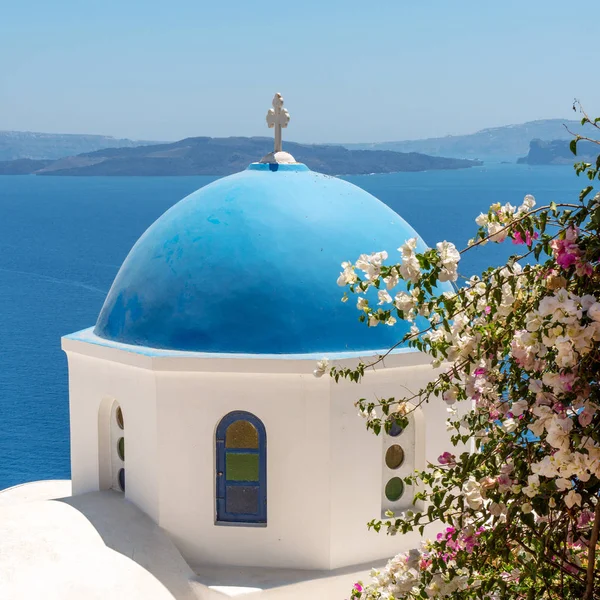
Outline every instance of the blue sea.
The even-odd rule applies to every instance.
[[[62,177],[0,176],[0,488],[42,478],[69,478],[69,437],[67,363],[59,344],[62,335],[93,325],[118,268],[137,239],[154,220],[181,198],[216,179],[212,177]],[[476,230],[474,218],[495,202],[519,204],[527,192],[536,195],[537,203],[573,199],[586,182],[577,178],[571,167],[535,167],[497,164],[466,170],[345,177],[376,196],[409,221],[430,245],[445,238],[463,247]],[[470,275],[506,258],[516,247],[509,245],[487,245],[481,252],[467,253],[461,272]]]

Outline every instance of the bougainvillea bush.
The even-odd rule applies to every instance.
[[[367,326],[391,327],[400,318],[414,323],[411,332],[398,342],[429,354],[440,374],[429,386],[407,397],[382,400],[362,399],[356,403],[369,428],[378,433],[394,423],[406,427],[408,412],[426,401],[443,403],[449,412],[448,425],[454,443],[431,465],[407,478],[407,484],[416,483],[425,508],[370,522],[370,527],[397,535],[436,523],[443,531],[420,547],[394,557],[382,571],[373,571],[371,580],[357,583],[351,593],[353,599],[368,600],[428,598],[553,599],[600,599],[600,500],[600,195],[592,186],[600,174],[600,155],[595,163],[576,163],[575,170],[590,183],[573,202],[537,206],[534,197],[527,195],[519,206],[496,204],[475,220],[479,228],[467,248],[460,252],[446,240],[420,254],[415,252],[415,239],[400,246],[398,260],[384,252],[361,256],[355,263],[344,263],[338,284],[346,288],[344,300],[355,302]],[[458,272],[461,255],[487,243],[514,243],[517,253],[505,264],[464,281]],[[367,369],[376,368],[383,356],[351,369],[329,368],[326,362],[319,363],[316,373],[359,381]],[[456,292],[435,296],[436,283],[442,281],[456,282]],[[600,119],[592,120],[583,112],[582,122],[595,134],[600,127]],[[379,301],[373,306],[365,296],[374,286]],[[427,317],[429,325],[425,330],[416,327],[417,316]],[[590,139],[577,136],[570,145],[575,154],[579,139]],[[471,443],[474,452],[456,450]]]

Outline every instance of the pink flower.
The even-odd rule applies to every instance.
[[[523,240],[521,233],[517,230],[513,235],[513,244],[518,245],[522,244],[526,244],[527,246],[531,246],[533,241],[534,240],[538,239],[539,235],[537,232],[534,232],[532,236],[531,232],[528,229],[525,233],[525,240]]]
[[[593,418],[593,413],[589,412],[585,410],[578,415],[578,420],[581,426],[585,427],[587,426],[592,422]]]
[[[550,243],[557,264],[566,270],[580,261],[581,251],[577,243],[578,233],[577,228],[571,227],[566,230],[564,239],[554,240]]]
[[[352,588],[358,592],[362,592],[363,590],[363,588],[361,584],[357,582],[357,583],[354,584],[354,588]]]
[[[455,464],[455,455],[451,454],[451,453],[446,451],[441,455],[438,458],[438,462],[443,465],[451,465]]]

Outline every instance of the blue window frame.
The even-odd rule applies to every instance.
[[[266,470],[266,432],[263,423],[253,414],[243,411],[235,411],[226,415],[219,423],[216,433],[216,523],[267,524]]]

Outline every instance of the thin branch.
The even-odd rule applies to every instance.
[[[513,220],[511,222],[495,233],[475,242],[466,248],[462,249],[459,253],[462,254],[479,245],[483,244],[504,231],[513,227],[514,225],[536,213],[544,210],[548,210],[551,206],[547,205],[525,213],[523,216]],[[556,204],[556,207],[566,207],[570,208],[581,209],[583,206],[567,203]]]
[[[582,136],[571,131],[567,126],[568,125],[564,125],[564,126],[568,133],[572,135],[579,141],[579,140],[586,141],[593,143],[597,145],[600,145],[600,140],[598,140],[584,136]],[[599,126],[595,125],[593,125],[597,127]]]
[[[600,529],[600,500],[598,500],[596,505],[595,514],[595,518],[590,540],[588,550],[588,561],[586,579],[586,590],[582,600],[592,600],[594,593],[595,565],[596,559],[596,546],[597,546]]]

